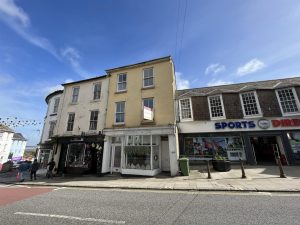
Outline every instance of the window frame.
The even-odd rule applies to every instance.
[[[123,92],[127,91],[127,77],[127,73],[121,73],[117,75],[117,92]],[[125,83],[125,89],[121,89],[120,91],[119,87],[119,84],[122,84]],[[119,79],[121,77],[119,76],[124,76],[125,74],[126,80],[125,81],[121,81],[121,83]]]
[[[76,86],[72,88],[72,89],[71,104],[75,104],[78,103],[79,99],[80,86]],[[72,101],[74,100],[74,93],[75,89],[78,89],[78,92],[76,101]]]
[[[152,67],[148,67],[150,68],[144,68],[143,71],[143,88],[147,88],[154,87],[155,86],[154,81],[154,76],[155,78],[154,73],[154,68]],[[145,70],[150,70],[148,69],[152,69],[152,77],[151,77],[145,78]],[[152,78],[152,85],[147,85],[146,87],[145,83],[146,78],[147,79],[151,79]]]
[[[278,103],[279,103],[280,109],[283,116],[287,116],[298,115],[300,114],[300,105],[299,101],[298,96],[294,87],[286,87],[288,88],[284,88],[276,89],[275,91]],[[291,89],[294,96],[296,105],[298,109],[298,111],[296,112],[284,112],[281,104],[280,98],[278,92],[278,91],[285,90],[287,89]]]
[[[150,97],[148,98],[142,98],[142,119],[145,120],[144,117],[144,108],[145,104],[144,106],[144,101],[147,100],[151,99],[152,101],[153,108],[152,106],[151,110],[152,108],[153,118],[153,119],[148,121],[154,121],[154,111],[155,106],[154,97]],[[145,106],[149,108],[151,107]]]
[[[61,98],[57,97],[54,99],[53,112],[51,113],[55,113],[54,114],[58,112],[59,105],[60,101],[60,99]],[[56,104],[57,102],[57,106]]]
[[[89,127],[89,131],[96,131],[97,129],[99,114],[99,110],[91,110],[90,113]],[[92,113],[95,113],[93,112],[97,112],[96,116],[95,118],[95,114],[93,120],[92,119]],[[92,125],[96,127],[94,127],[90,126],[93,124],[91,123],[95,123],[95,125]],[[96,129],[91,129],[91,128],[95,128]],[[95,119],[96,117],[96,121]]]
[[[223,98],[222,94],[216,94],[218,95],[213,95],[207,96],[208,103],[210,115],[210,119],[213,120],[227,119],[226,118],[225,109],[224,107]],[[211,107],[210,98],[212,98],[213,97],[220,97],[221,106],[222,110],[223,116],[215,117],[212,116],[212,112]]]
[[[53,137],[54,133],[54,130],[56,126],[57,121],[55,120],[56,121],[51,121],[49,122],[49,126],[48,139],[52,139],[50,138]],[[52,128],[51,130],[52,126],[50,125],[54,124],[53,126],[53,130]]]
[[[72,132],[74,128],[75,121],[75,113],[74,112],[70,112],[69,114],[68,112],[67,128],[66,131],[68,132]],[[69,124],[72,122],[72,129],[71,130],[67,129],[69,128]],[[70,115],[74,115],[73,117],[73,121],[71,121],[70,120]]]
[[[114,124],[125,124],[125,116],[126,102],[125,101],[121,101],[119,102],[115,102],[115,115]],[[117,112],[117,107],[118,109],[117,104],[119,103],[124,103],[124,108],[123,112]],[[123,122],[117,122],[117,114],[124,114],[124,118]]]
[[[244,118],[253,118],[262,117],[263,115],[260,105],[257,93],[256,91],[249,91],[247,92],[243,92],[239,93],[240,100],[242,107],[243,114]],[[243,103],[243,99],[242,95],[245,94],[250,94],[248,93],[253,93],[255,99],[258,112],[258,114],[248,115],[246,115],[246,113],[245,108]]]
[[[101,96],[102,87],[102,83],[101,82],[97,82],[93,84],[94,89],[93,92],[93,99],[92,97],[93,101],[97,101],[100,100]],[[95,90],[97,85],[101,86],[100,87],[100,90],[97,91]],[[98,93],[99,91],[99,97],[95,95],[97,94],[95,93]],[[94,98],[97,97],[99,98]]]
[[[193,113],[192,102],[191,98],[182,98],[184,99],[179,99],[179,106],[180,114],[179,112],[180,120],[181,121],[193,121]],[[190,107],[189,107],[191,114],[191,118],[182,118],[182,110],[181,101],[182,101],[185,100],[189,100],[189,103]]]

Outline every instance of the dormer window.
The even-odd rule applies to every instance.
[[[299,101],[296,93],[294,88],[284,88],[286,89],[282,89],[276,90],[276,94],[279,102],[282,113],[284,115],[298,114],[299,112]]]
[[[240,97],[242,104],[243,114],[244,112],[244,117],[260,116],[262,115],[259,103],[256,92],[254,91],[250,92],[242,93],[241,92]]]
[[[209,96],[208,99],[209,104],[210,114],[211,119],[225,119],[225,112],[223,103],[222,99],[222,95],[216,95],[214,96]]]

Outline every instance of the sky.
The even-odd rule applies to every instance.
[[[60,84],[106,74],[107,69],[170,55],[174,61],[177,80],[177,88],[182,89],[290,77],[300,76],[300,0],[228,0],[224,1],[214,0],[112,0],[108,1],[92,0],[85,1],[79,0],[0,0],[0,118],[16,118],[23,121],[36,121],[37,125],[28,125],[14,128],[16,132],[21,132],[28,140],[28,145],[35,145],[39,142],[44,118],[47,108],[45,97],[52,91],[62,88]]]

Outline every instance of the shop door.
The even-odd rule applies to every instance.
[[[258,164],[264,164],[262,165],[271,164],[276,164],[276,157],[275,159],[276,153],[276,149],[278,149],[278,144],[276,138],[276,136],[264,136],[260,137],[251,137],[250,139],[255,155],[257,163]]]
[[[122,148],[121,145],[117,144],[113,144],[115,145],[112,145],[112,152],[111,156],[112,154],[111,161],[111,172],[120,172],[121,162],[121,152]]]
[[[162,153],[161,151],[162,157],[162,171],[170,171],[170,164],[169,147],[169,142],[167,141],[161,141],[161,149]]]

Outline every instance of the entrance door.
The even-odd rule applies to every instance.
[[[254,150],[257,163],[258,164],[276,164],[276,152],[279,148],[278,149],[278,144],[276,138],[276,136],[261,136],[259,137],[251,137],[250,140]]]
[[[162,162],[162,171],[170,171],[170,164],[169,147],[169,142],[164,140],[165,141],[161,141],[161,146]]]
[[[120,144],[113,144],[112,147],[112,152],[111,156],[112,154],[111,161],[111,172],[120,172],[121,162],[121,149],[122,149]]]

